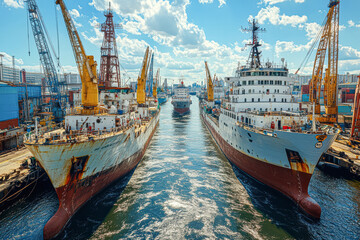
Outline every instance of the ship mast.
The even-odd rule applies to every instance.
[[[252,42],[245,45],[247,46],[251,46],[252,48],[249,56],[248,63],[251,69],[252,68],[260,68],[261,66],[260,57],[261,51],[259,51],[258,47],[262,46],[261,45],[258,41],[258,32],[265,32],[265,28],[260,28],[257,21],[254,18],[251,22],[250,20],[249,23],[250,27],[246,29],[241,29],[245,32],[252,32]]]

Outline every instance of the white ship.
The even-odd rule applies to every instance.
[[[189,92],[189,88],[185,87],[185,86],[182,80],[181,83],[181,84],[175,88],[174,89],[174,94],[172,97],[172,102],[171,102],[174,107],[174,110],[179,113],[182,114],[186,113],[190,111],[190,105],[192,102],[190,98]]]
[[[261,66],[256,32],[259,28],[254,20],[252,24],[253,34],[253,42],[249,65],[237,68],[235,77],[229,77],[225,79],[230,85],[230,94],[228,100],[223,102],[220,109],[214,109],[214,102],[203,102],[201,116],[216,142],[228,159],[240,169],[261,182],[283,193],[299,205],[301,209],[313,217],[319,218],[321,214],[321,207],[308,195],[308,184],[321,155],[329,148],[338,135],[338,130],[328,126],[322,127],[309,125],[307,116],[300,112],[299,103],[295,102],[291,92],[292,79],[288,75],[288,70],[284,62],[281,66],[275,66],[269,63]]]

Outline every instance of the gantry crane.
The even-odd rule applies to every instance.
[[[98,81],[96,67],[97,65],[95,61],[93,56],[86,55],[85,51],[76,28],[64,3],[63,0],[57,0],[56,4],[61,5],[60,6],[65,23],[68,33],[73,50],[77,66],[81,80],[82,84],[82,89],[81,93],[83,110],[81,110],[81,114],[94,114],[100,112],[100,108],[98,106]]]
[[[310,102],[313,103],[315,114],[320,114],[320,102],[322,86],[323,86],[325,111],[326,115],[316,118],[320,122],[333,124],[337,122],[337,84],[338,62],[338,52],[339,30],[339,0],[330,0],[329,6],[329,10],[326,21],[321,33],[322,33],[315,59],[312,77],[310,84]],[[323,71],[326,54],[328,51],[328,65],[325,71],[325,76],[323,80]]]
[[[140,106],[141,105],[145,104],[146,100],[146,93],[145,93],[147,74],[149,66],[149,59],[151,54],[148,46],[147,48],[144,57],[141,69],[138,77],[137,84],[137,102]]]
[[[48,43],[45,36],[45,26],[38,8],[37,4],[35,0],[27,0],[27,9],[29,14],[29,18],[31,25],[35,41],[40,58],[41,63],[44,70],[45,77],[48,88],[50,95],[50,106],[55,122],[60,122],[64,119],[65,113],[65,103],[62,98],[63,97],[61,91],[57,73],[49,48]]]
[[[207,100],[210,102],[214,101],[214,95],[213,82],[211,78],[210,70],[209,69],[206,60],[205,62],[206,77],[207,81]]]
[[[157,90],[160,77],[160,68],[158,68],[154,81],[153,88],[153,97],[156,98],[157,98]]]

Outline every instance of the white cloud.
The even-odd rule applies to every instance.
[[[199,4],[200,3],[204,4],[213,3],[213,0],[199,0]]]
[[[22,0],[4,0],[4,2],[7,6],[15,8],[24,8],[24,1]]]
[[[262,3],[270,5],[274,5],[275,4],[284,2],[289,0],[263,0],[259,3],[261,4]],[[304,0],[295,0],[295,3],[303,3],[306,1]]]
[[[266,8],[262,8],[259,12],[255,18],[257,19],[260,24],[264,23],[268,20],[271,24],[276,25],[290,25],[294,27],[307,21],[307,16],[303,15],[303,16],[294,15],[290,16],[288,16],[284,14],[280,15],[280,10],[279,8],[275,6],[271,7],[272,6],[267,6]]]
[[[8,66],[12,66],[12,56],[9,54],[5,52],[0,52],[0,55],[3,55],[2,60],[3,64]],[[20,58],[15,58],[15,65],[23,65],[24,63],[22,59]]]
[[[226,1],[224,0],[219,0],[219,7],[218,5],[219,8],[223,6],[224,5],[226,5]]]
[[[76,18],[80,17],[80,12],[79,14],[78,10],[74,9],[70,10],[69,11],[69,12],[72,17],[72,18]]]
[[[197,0],[200,2],[198,3],[205,4],[210,4],[214,2],[214,0]],[[223,6],[224,5],[226,5],[226,0],[218,0],[219,2],[219,6],[218,6],[219,8]]]
[[[349,27],[355,27],[360,28],[360,24],[355,24],[355,22],[351,20],[350,20],[346,23],[348,23]]]

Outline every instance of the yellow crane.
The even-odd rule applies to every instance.
[[[98,81],[96,67],[97,65],[95,61],[93,56],[86,55],[85,51],[76,28],[64,3],[63,0],[57,0],[56,4],[61,5],[60,6],[67,30],[73,50],[77,66],[80,76],[82,84],[82,89],[81,93],[83,110],[82,109],[82,114],[94,114],[99,111],[98,104]]]
[[[155,78],[155,80],[153,86],[153,94],[154,98],[157,98],[157,89],[160,76],[160,68],[158,68]]]
[[[320,114],[320,101],[322,84],[324,88],[324,102],[326,115],[317,118],[318,121],[322,123],[328,123],[332,124],[336,123],[338,111],[337,108],[337,84],[338,62],[338,52],[339,30],[339,0],[330,0],[329,6],[329,10],[326,21],[321,33],[321,36],[315,59],[312,77],[310,84],[310,101],[314,106],[313,110],[316,114]],[[325,71],[325,76],[323,80],[323,70],[325,61],[326,53],[328,53],[327,60],[328,58],[328,65]]]
[[[205,66],[207,82],[207,100],[210,102],[214,101],[214,95],[213,82],[211,78],[210,70],[209,69],[206,60],[205,62]]]
[[[147,48],[144,57],[142,66],[138,77],[137,84],[137,103],[140,105],[145,104],[146,100],[146,95],[145,91],[147,74],[148,73],[149,63],[151,55],[149,48],[148,46]]]

